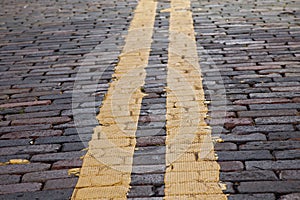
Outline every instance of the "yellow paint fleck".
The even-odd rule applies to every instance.
[[[220,186],[222,190],[226,190],[227,189],[227,185],[225,183],[219,182],[219,186]]]
[[[25,159],[10,159],[9,161],[5,162],[0,162],[0,166],[8,165],[10,164],[14,165],[12,164],[28,164],[31,162],[29,160]]]
[[[10,159],[9,162],[9,164],[28,164],[31,162],[29,160],[25,159]]]
[[[12,164],[28,164],[31,162],[29,160],[25,159],[11,159],[7,162],[0,162],[0,166],[2,166]]]
[[[69,176],[72,175],[79,176],[80,172],[80,168],[73,168],[68,170],[68,174]]]

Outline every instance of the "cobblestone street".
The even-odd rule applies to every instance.
[[[83,0],[2,0],[0,4],[0,186],[0,200],[30,200],[34,199],[49,200],[127,199],[132,200],[173,200],[177,199],[216,200],[300,200],[300,0],[294,0],[144,0]]]

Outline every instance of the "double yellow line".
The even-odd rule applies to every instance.
[[[171,8],[165,11],[170,13],[170,23],[167,88],[167,119],[166,160],[167,168],[165,176],[165,199],[227,199],[223,193],[219,184],[219,168],[214,155],[210,130],[204,120],[207,110],[204,100],[204,94],[198,57],[192,16],[189,0],[171,0]],[[139,117],[142,99],[144,95],[141,90],[146,76],[145,68],[148,64],[151,47],[157,4],[155,0],[140,0],[129,28],[124,47],[117,66],[111,83],[97,118],[101,126],[96,127],[81,169],[79,179],[72,196],[73,200],[94,199],[125,199],[130,188],[130,183],[134,150],[136,142],[135,135]]]

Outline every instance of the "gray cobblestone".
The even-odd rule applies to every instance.
[[[289,194],[281,196],[279,200],[299,200],[300,198],[300,193],[295,193],[293,194]]]
[[[298,160],[280,160],[276,161],[246,161],[245,163],[247,171],[248,170],[253,170],[257,169],[268,170],[268,169],[273,170],[281,170],[285,169],[286,170],[291,169],[295,169],[299,168],[297,167],[300,163],[300,161]]]
[[[267,200],[274,200],[276,199],[274,194],[233,194],[235,195],[230,195],[228,198],[228,200],[258,200],[262,199]]]
[[[259,182],[241,182],[239,187],[238,185],[238,190],[242,193],[251,193],[249,192],[260,193],[265,192],[265,193],[269,192],[276,193],[284,193],[288,192],[289,193],[294,192],[298,192],[300,188],[300,181],[288,181],[290,182],[284,181],[263,181]]]
[[[62,189],[60,190],[49,190],[43,191],[27,192],[17,193],[5,195],[0,195],[0,199],[2,200],[19,199],[35,199],[54,200],[64,200],[69,198],[72,194],[73,190],[71,189]]]
[[[23,158],[31,160],[30,164],[0,166],[1,179],[9,174],[6,184],[15,185],[17,193],[0,195],[0,199],[54,199],[63,200],[71,197],[76,178],[72,177],[65,177],[67,169],[82,166],[82,161],[79,157],[83,155],[81,139],[85,142],[89,141],[95,124],[86,123],[86,127],[80,127],[76,130],[73,121],[73,114],[82,114],[83,118],[88,117],[85,113],[97,111],[108,88],[121,48],[125,44],[121,35],[116,43],[119,49],[113,49],[114,42],[106,46],[106,55],[85,59],[87,55],[107,38],[111,38],[118,34],[127,30],[137,2],[132,0],[94,2],[93,0],[79,1],[30,1],[21,3],[15,0],[2,0],[0,19],[0,90],[0,104],[10,108],[0,109],[0,145],[3,155],[0,160],[5,162],[13,158]],[[215,151],[219,155],[221,168],[220,177],[221,181],[227,181],[229,200],[280,199],[297,199],[299,195],[298,181],[299,161],[299,99],[300,95],[299,68],[299,33],[297,21],[299,17],[299,2],[290,0],[266,1],[261,0],[225,1],[191,0],[191,10],[193,14],[195,34],[207,100],[213,101],[209,108],[210,114],[225,109],[228,113],[224,126],[221,120],[207,120],[211,127],[213,135],[221,133],[225,142],[215,144]],[[145,92],[150,94],[144,100],[140,118],[139,129],[136,133],[139,149],[135,151],[136,163],[143,164],[134,166],[132,175],[138,187],[131,189],[135,198],[128,199],[162,199],[164,191],[162,176],[165,172],[164,158],[165,148],[165,100],[164,83],[167,70],[158,70],[167,66],[168,31],[169,13],[160,13],[159,10],[171,7],[168,1],[159,1],[151,50],[145,87]],[[94,73],[103,66],[109,66],[99,81],[99,90],[95,106],[89,98],[86,102],[73,102],[85,108],[72,112],[72,92],[78,69],[84,65],[85,74],[81,79],[83,91],[93,92],[87,80],[98,77]],[[226,99],[213,100],[213,95],[224,93],[223,86],[226,91]],[[143,165],[151,161],[161,163],[156,165]],[[26,192],[26,188],[39,191]],[[76,133],[84,133],[80,139]],[[41,105],[37,102],[50,100]],[[25,102],[35,102],[31,106]],[[156,121],[147,126],[148,121]],[[21,186],[25,189],[18,193]],[[203,53],[202,46],[207,53]]]

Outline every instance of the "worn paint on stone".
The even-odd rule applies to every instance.
[[[113,82],[111,83],[97,118],[99,120],[100,126],[95,127],[92,139],[89,143],[88,151],[84,158],[78,182],[72,196],[72,200],[85,199],[126,199],[126,195],[129,190],[129,186],[131,179],[131,174],[134,150],[136,142],[135,135],[138,120],[140,112],[141,102],[144,95],[140,89],[144,84],[146,73],[144,69],[147,65],[152,41],[152,37],[157,3],[151,0],[141,0],[136,9],[126,38],[122,53],[119,57],[119,62],[115,70],[113,77]]]
[[[217,159],[214,153],[213,140],[211,136],[211,129],[204,120],[207,116],[208,111],[205,100],[195,38],[192,14],[189,0],[171,0],[171,8],[163,11],[170,12],[169,58],[168,63],[167,90],[167,138],[166,140],[167,150],[166,158],[167,168],[165,176],[165,195],[164,199],[204,199],[202,200],[217,199],[224,200],[228,197],[222,192],[222,188],[219,182],[219,172],[220,168],[216,160]]]

